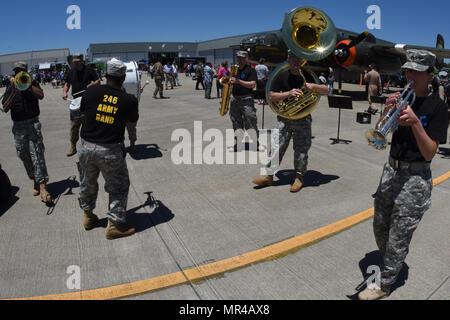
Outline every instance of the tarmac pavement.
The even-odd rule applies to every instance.
[[[38,198],[31,195],[33,183],[27,179],[24,167],[15,152],[10,114],[0,114],[0,163],[14,185],[14,196],[11,202],[0,207],[0,299],[55,295],[102,288],[175,274],[182,274],[187,280],[182,284],[161,281],[158,290],[143,289],[138,294],[117,296],[126,299],[277,299],[355,299],[355,288],[364,278],[368,266],[379,263],[371,219],[308,246],[287,252],[274,259],[263,259],[240,268],[231,268],[212,277],[193,280],[186,270],[234,259],[334,223],[373,207],[372,195],[376,189],[389,150],[377,151],[368,145],[363,134],[374,127],[379,115],[372,116],[371,124],[356,123],[356,113],[367,109],[362,86],[343,84],[344,93],[354,92],[353,110],[342,110],[339,137],[350,142],[333,144],[331,139],[337,138],[338,110],[329,108],[326,96],[322,98],[312,117],[313,142],[310,151],[306,185],[299,193],[291,194],[289,189],[294,177],[292,142],[284,158],[274,186],[265,188],[255,188],[251,181],[260,174],[261,164],[173,164],[172,150],[181,142],[170,139],[176,129],[187,129],[194,145],[194,121],[201,121],[203,133],[214,127],[225,135],[225,130],[231,128],[231,118],[219,116],[219,99],[204,99],[204,90],[194,90],[195,82],[180,73],[181,86],[164,92],[170,99],[153,99],[154,81],[146,87],[140,102],[140,117],[137,128],[137,154],[126,156],[131,185],[129,193],[128,210],[131,221],[136,225],[137,233],[131,237],[110,241],[105,238],[106,216],[108,196],[103,189],[104,181],[100,176],[96,213],[101,220],[98,228],[85,232],[82,223],[83,213],[78,204],[79,182],[76,164],[77,156],[67,158],[70,125],[68,103],[62,100],[62,90],[44,86],[45,99],[40,102],[46,161],[50,179],[48,187],[57,205],[47,208]],[[433,189],[431,209],[427,212],[414,235],[404,269],[390,299],[450,299],[450,256],[446,248],[450,247],[448,208],[450,192],[450,181],[446,180]],[[450,170],[449,141],[432,162],[433,179],[445,174]],[[275,128],[276,117],[269,107],[264,106],[264,129]],[[71,266],[76,266],[80,272],[80,289],[70,289]],[[192,159],[195,150],[205,150],[210,142],[200,143],[201,138],[196,140],[197,149],[192,148]],[[262,106],[256,105],[258,110],[258,128],[262,126]],[[228,155],[223,143],[223,160]],[[212,96],[217,96],[214,82]]]

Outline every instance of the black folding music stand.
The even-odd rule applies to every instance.
[[[332,144],[342,143],[346,143],[347,144],[353,142],[349,140],[344,140],[339,138],[340,128],[341,109],[345,109],[352,110],[352,98],[349,96],[335,95],[328,96],[328,98],[329,108],[339,108],[338,123],[337,134],[337,138],[331,138],[329,139],[333,141]]]
[[[383,114],[383,105],[385,104],[387,97],[385,96],[371,96],[371,102],[376,103],[380,103],[381,107],[380,114]]]

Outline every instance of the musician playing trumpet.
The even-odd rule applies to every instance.
[[[294,168],[296,172],[295,180],[290,189],[290,192],[296,192],[300,191],[304,184],[303,179],[307,169],[308,159],[308,152],[311,146],[311,125],[312,119],[310,114],[305,117],[297,120],[287,119],[278,116],[277,130],[272,132],[272,136],[270,160],[267,166],[268,175],[252,180],[257,186],[271,186],[273,183],[273,176],[279,168],[278,165],[280,164],[292,137],[293,141],[294,155]],[[274,82],[270,91],[270,101],[277,102],[292,97],[302,98],[303,94],[301,87],[308,91],[313,91],[324,96],[330,92],[327,86],[314,83],[314,79],[304,72],[304,77],[302,70],[305,60],[296,56],[293,52],[289,50],[287,60],[289,64],[289,69],[280,74]],[[278,157],[278,161],[274,161],[275,157]]]
[[[23,81],[16,76],[27,78],[27,64],[24,62],[16,62],[13,69],[16,77],[15,83],[8,88],[3,97],[2,103],[5,112],[11,111],[11,118],[13,122],[13,129],[12,127],[17,154],[24,164],[28,177],[35,183],[32,192],[33,196],[41,195],[41,200],[47,203],[51,203],[52,199],[47,190],[46,185],[49,180],[44,154],[45,149],[41,129],[41,124],[39,120],[40,110],[38,101],[44,99],[44,93],[37,81],[32,81],[28,74],[28,84],[19,82]],[[17,88],[17,83],[20,83],[21,88]]]
[[[436,57],[433,53],[425,50],[407,50],[407,61],[402,67],[406,72],[408,82],[413,80],[411,87],[415,92],[416,98],[411,106],[406,104],[400,112],[396,120],[399,125],[397,130],[393,134],[389,158],[384,167],[378,188],[374,196],[375,209],[373,225],[376,243],[383,260],[380,284],[371,284],[357,296],[362,300],[374,300],[388,296],[403,266],[412,236],[425,212],[431,205],[432,176],[430,166],[431,162],[437,151],[439,143],[446,143],[448,121],[447,114],[447,106],[438,97],[431,94],[428,85],[432,79]],[[386,101],[386,111],[397,106],[399,94],[395,94]]]

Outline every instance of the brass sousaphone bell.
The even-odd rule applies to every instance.
[[[288,48],[298,57],[308,61],[317,61],[325,58],[334,50],[336,43],[336,29],[332,20],[324,12],[312,7],[299,7],[287,14],[284,20],[282,30],[282,37]],[[320,96],[314,92],[307,92],[302,88],[303,95],[297,98],[292,97],[282,101],[274,103],[270,100],[270,93],[273,83],[281,73],[289,69],[289,62],[284,62],[273,71],[267,83],[265,93],[269,105],[274,112],[281,117],[293,120],[303,118],[310,114],[315,108],[319,102]],[[305,71],[313,78],[316,83],[319,83],[317,76],[310,70],[303,65],[302,71]]]

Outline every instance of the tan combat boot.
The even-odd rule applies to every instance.
[[[253,179],[253,183],[259,186],[272,186],[273,184],[273,175],[266,175],[261,178],[257,178]]]
[[[297,173],[296,176],[295,180],[290,189],[290,192],[294,192],[293,193],[300,191],[303,186],[303,179],[301,175]]]
[[[384,298],[388,296],[389,294],[390,289],[382,286],[382,288],[381,288],[377,285],[373,283],[374,284],[371,284],[364,290],[358,294],[358,299],[361,300],[376,300]]]
[[[48,192],[46,188],[46,184],[44,181],[42,184],[41,182],[39,186],[40,188],[40,193],[42,202],[48,203],[52,202],[52,200],[51,196]]]
[[[84,216],[83,223],[85,230],[90,230],[94,228],[98,221],[98,217],[91,211],[93,210],[89,210],[84,212]]]
[[[118,223],[112,222],[112,221],[108,219],[108,224],[106,230],[106,239],[111,240],[132,235],[135,233],[135,228],[128,228],[124,226],[119,225]]]
[[[34,196],[38,196],[40,193],[39,188],[40,190],[39,184],[35,182],[34,185],[32,192],[33,197]]]
[[[74,144],[72,144],[70,149],[68,153],[65,155],[68,157],[72,156],[77,153],[76,145]]]

